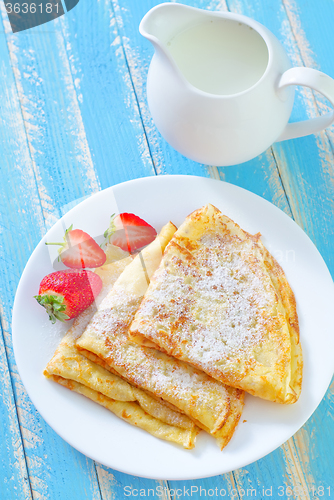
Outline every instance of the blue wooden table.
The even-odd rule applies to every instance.
[[[14,295],[27,260],[40,239],[59,217],[84,197],[120,182],[144,176],[171,174],[191,174],[223,180],[243,187],[269,200],[295,220],[306,232],[317,246],[333,275],[334,271],[334,126],[316,135],[276,144],[260,156],[245,164],[222,168],[197,164],[181,156],[162,139],[152,121],[146,102],[145,81],[153,47],[138,34],[138,25],[144,14],[158,2],[154,0],[81,0],[73,10],[51,22],[13,35],[4,7],[1,2],[2,24],[0,38],[0,162],[1,204],[0,291],[1,310],[0,491],[0,499],[69,500],[109,500],[148,495],[148,488],[161,492],[162,499],[201,498],[206,494],[218,499],[220,490],[226,490],[226,498],[274,498],[317,499],[334,497],[333,439],[334,435],[334,386],[330,387],[318,409],[300,431],[281,447],[266,457],[244,468],[221,476],[195,481],[156,481],[129,476],[110,469],[83,456],[56,435],[34,408],[19,377],[12,349],[11,318]],[[186,0],[189,5],[214,10],[228,10],[250,16],[267,26],[281,41],[294,65],[316,68],[334,77],[334,0]],[[301,88],[297,91],[292,119],[297,120],[319,115],[329,109],[326,100],[308,89]]]

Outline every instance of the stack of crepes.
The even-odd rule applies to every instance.
[[[302,362],[294,297],[282,270],[260,243],[259,236],[250,236],[210,204],[189,215],[178,231],[171,222],[164,226],[157,238],[133,259],[129,257],[96,270],[104,280],[104,287],[97,304],[89,308],[77,318],[44,371],[46,376],[104,406],[121,418],[149,432],[155,436],[181,445],[193,449],[197,433],[202,429],[214,437],[222,450],[230,440],[242,414],[244,390],[261,397],[284,403],[296,402],[300,391]]]

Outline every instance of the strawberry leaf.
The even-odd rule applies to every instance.
[[[70,227],[67,229],[66,228],[65,235],[66,236],[68,232],[70,232],[73,228],[73,222]]]
[[[64,297],[60,295],[49,295],[45,294],[43,295],[38,295],[34,296],[38,303],[45,308],[49,316],[49,318],[53,324],[58,320],[64,322],[69,319],[68,315],[63,312],[66,310],[66,304],[64,304]]]
[[[115,213],[111,216],[108,229],[104,232],[104,238],[106,238],[106,241],[103,243],[105,244],[109,243],[109,238],[115,233],[116,229],[116,227],[114,223]]]
[[[68,234],[73,228],[73,224],[71,224],[71,226],[67,229],[65,231],[63,242],[45,242],[45,245],[53,245],[60,246],[60,248],[58,250],[59,258],[58,256],[58,261],[60,261],[60,255],[68,245]]]

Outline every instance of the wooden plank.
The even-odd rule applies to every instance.
[[[331,144],[333,126],[324,132],[303,138],[277,143],[273,147],[274,154],[294,218],[310,236],[322,253],[329,268],[333,273],[333,257],[332,252],[328,252],[328,242],[331,247],[334,242],[332,210],[332,204],[334,184],[333,179],[333,149]],[[322,65],[316,58],[304,31],[295,2],[289,0],[270,2],[259,2],[252,4],[246,2],[230,0],[229,5],[231,9],[254,18],[267,26],[278,38],[285,48],[294,66],[307,66],[322,70]],[[297,89],[292,121],[310,118],[329,109],[324,100],[318,93],[316,99],[313,92],[305,87],[301,87]],[[317,17],[316,10],[307,3],[307,10],[313,9],[310,18]],[[314,28],[313,40],[321,31],[318,23],[318,29]],[[308,24],[313,27],[313,22]],[[319,224],[321,218],[321,230]]]
[[[10,321],[14,295],[20,275],[31,252],[45,231],[45,220],[55,215],[52,209],[51,200],[40,181],[39,174],[31,155],[34,151],[27,140],[26,129],[30,125],[22,119],[22,109],[19,102],[17,89],[20,85],[19,72],[15,51],[15,39],[9,37],[10,52],[3,33],[0,42],[2,84],[1,89],[1,121],[0,128],[2,156],[0,174],[2,189],[2,223],[1,270],[1,317],[16,406],[21,428],[15,427],[17,423],[11,403],[14,399],[8,379],[4,379],[3,401],[7,406],[11,428],[7,435],[7,441],[17,439],[10,447],[1,449],[2,461],[7,467],[16,462],[10,476],[2,478],[1,485],[7,489],[5,498],[30,498],[30,488],[34,498],[50,499],[63,498],[76,492],[81,498],[87,495],[95,500],[101,500],[97,480],[92,480],[95,470],[92,463],[65,443],[53,433],[36,411],[30,401],[18,375],[12,350]],[[72,465],[69,474],[63,457],[72,458]],[[30,487],[22,448],[21,435],[22,435],[30,481]],[[6,366],[2,355],[2,367]],[[4,16],[4,24],[8,22]],[[6,419],[3,423],[5,431]]]
[[[1,420],[0,433],[1,451],[0,474],[0,497],[9,500],[32,499],[24,451],[13,393],[11,378],[8,366],[1,326],[0,327],[1,338],[0,341],[0,375],[1,379],[0,386],[0,392],[1,396],[0,401],[0,414]]]
[[[188,496],[195,498],[209,497],[216,498],[232,498],[236,500],[243,499],[238,490],[238,486],[235,480],[235,476],[233,472],[222,475],[198,480],[186,481],[168,481],[168,485],[172,499],[184,498]],[[253,496],[256,492],[256,489],[253,493]]]
[[[138,497],[139,498],[147,497],[154,498],[158,498],[161,500],[173,500],[170,495],[167,481],[153,481],[145,478],[141,478],[111,470],[107,467],[101,466],[99,470],[99,474],[101,490],[104,494],[104,500],[109,500]]]
[[[334,276],[334,263],[333,254],[330,250],[334,243],[333,205],[334,189],[334,126],[331,127],[322,132],[315,135],[301,140],[299,144],[295,141],[289,141],[284,152],[280,149],[279,154],[285,157],[283,161],[282,175],[288,177],[292,196],[299,208],[297,218],[320,250],[330,270]],[[324,9],[318,12],[315,6],[303,1],[299,2],[299,8],[294,0],[283,0],[283,5],[291,26],[291,31],[297,47],[295,54],[292,58],[293,64],[303,65],[324,71],[334,78],[334,64],[328,47],[334,47],[334,37],[332,31],[328,39],[321,36],[324,27],[329,26],[334,19],[334,6],[325,2]],[[311,98],[304,97],[304,105],[307,109],[307,117],[313,117],[329,111],[331,108],[326,100],[321,94],[311,92]],[[301,151],[305,151],[305,144],[311,144],[318,150],[316,155],[305,156],[300,160]],[[288,167],[285,158],[290,156],[298,161],[290,175],[287,171]],[[318,42],[322,39],[322,45]]]
[[[43,219],[34,207],[39,204],[39,200],[32,172],[28,169],[22,173],[21,166],[25,164],[31,165],[29,154],[18,101],[4,33],[0,33],[1,84],[0,91],[0,146],[2,154],[0,160],[1,195],[0,224],[1,230],[0,261],[0,297],[1,333],[0,343],[1,393],[0,409],[1,419],[1,441],[0,494],[1,498],[16,499],[32,499],[31,488],[29,480],[23,443],[15,403],[12,375],[9,369],[7,355],[12,356],[10,336],[6,326],[5,316],[10,317],[12,301],[13,282],[17,283],[20,271],[20,265],[25,257],[25,249],[32,249],[34,244],[33,237],[24,231],[33,224],[38,225],[43,223]],[[23,198],[19,208],[16,204],[16,199],[22,196],[22,183],[29,191],[29,198]],[[6,176],[9,171],[12,182]]]
[[[152,163],[136,100],[112,9],[108,0],[102,0],[93,6],[83,2],[67,16],[60,20],[66,53],[62,56],[68,59],[78,101],[78,110],[82,120],[94,163],[102,188],[130,179],[154,174]]]
[[[132,0],[111,0],[128,67],[130,71],[131,79],[135,91],[151,154],[157,174],[183,174],[208,176],[207,166],[196,163],[183,157],[167,144],[161,137],[154,124],[150,115],[146,101],[146,76],[150,60],[153,54],[152,46],[139,34],[138,29],[140,20],[149,9],[160,2],[153,0],[147,0],[139,2],[135,2]]]
[[[322,254],[330,270],[334,276],[334,265],[332,251],[334,240],[334,223],[333,208],[334,186],[333,152],[334,138],[334,126],[314,137],[318,150],[317,161],[304,161],[302,167],[293,172],[293,181],[290,186],[295,198],[298,190],[299,196],[299,203],[306,208],[300,214],[303,225],[311,228],[310,235]],[[324,3],[323,9],[317,10],[315,6],[303,0],[297,2],[284,0],[283,4],[291,25],[292,32],[297,45],[300,58],[303,64],[324,71],[334,78],[334,64],[331,56],[334,43],[334,37],[333,30],[329,29],[334,20],[334,7],[332,3]],[[333,414],[333,383],[318,409],[300,432],[294,438],[298,446],[299,457],[314,489],[320,496],[321,492],[318,488],[325,487],[325,495],[329,496],[327,488],[333,485],[334,475],[332,470],[328,468],[328,460],[333,454],[330,444],[333,439],[333,428],[331,415]],[[318,92],[310,105],[309,116],[316,116],[329,110],[328,102]],[[300,152],[293,149],[292,154],[296,155]]]

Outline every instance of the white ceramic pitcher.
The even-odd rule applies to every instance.
[[[154,122],[164,138],[178,151],[187,157],[201,163],[219,166],[233,165],[252,159],[264,151],[274,142],[303,136],[317,132],[329,126],[334,120],[334,112],[319,117],[295,123],[288,123],[293,104],[295,85],[304,85],[320,92],[334,105],[334,80],[323,73],[313,69],[301,67],[293,68],[283,48],[275,36],[261,24],[245,16],[227,12],[212,12],[174,3],[163,3],[150,10],[140,23],[140,33],[154,44],[155,51],[148,74],[147,89],[148,103]]]

